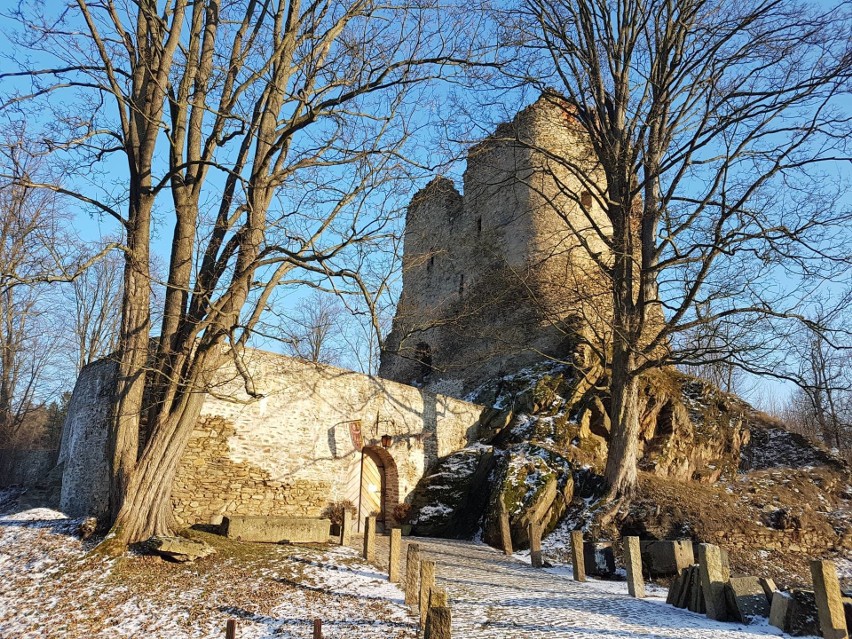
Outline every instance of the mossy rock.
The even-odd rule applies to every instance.
[[[529,543],[527,525],[532,521],[541,522],[544,535],[553,530],[573,497],[574,486],[571,463],[561,455],[536,444],[524,443],[513,446],[498,458],[492,481],[492,491],[485,517],[484,540],[495,547],[501,545],[499,522],[500,513],[503,508],[508,513],[513,547],[526,547]]]

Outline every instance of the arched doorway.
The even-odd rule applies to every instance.
[[[394,524],[392,517],[392,510],[398,502],[399,493],[398,476],[395,462],[386,449],[378,447],[371,446],[363,448],[361,463],[361,476],[358,515],[359,530],[363,531],[365,518],[375,514],[380,530],[388,528]]]

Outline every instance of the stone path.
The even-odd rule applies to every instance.
[[[406,541],[420,543],[421,555],[435,560],[438,565],[438,585],[447,589],[451,603],[453,618],[453,636],[462,639],[601,639],[608,638],[667,639],[671,638],[708,639],[753,639],[760,636],[779,636],[781,631],[766,625],[745,626],[740,624],[714,622],[702,616],[668,606],[660,599],[637,600],[627,596],[626,583],[598,582],[577,583],[570,580],[570,570],[563,574],[537,569],[505,556],[489,547],[462,541],[410,538]],[[387,562],[387,537],[380,537],[377,556]]]

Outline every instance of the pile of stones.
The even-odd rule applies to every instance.
[[[671,563],[677,565],[677,574],[668,593],[667,603],[722,621],[733,621],[746,624],[769,618],[770,624],[793,636],[818,635],[828,639],[847,639],[852,628],[852,598],[841,592],[835,566],[829,561],[811,561],[814,589],[783,592],[777,589],[772,579],[752,576],[731,577],[727,554],[720,548],[711,544],[698,544],[698,563],[693,563],[693,551],[690,542],[643,542],[643,570],[650,573],[664,574]],[[667,564],[661,558],[667,555],[673,560]],[[658,545],[652,556],[652,544]],[[680,565],[688,560],[690,565]]]

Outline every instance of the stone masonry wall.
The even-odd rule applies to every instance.
[[[245,394],[243,381],[227,366],[220,371],[218,384],[206,398],[199,421],[181,461],[172,494],[177,519],[186,524],[215,523],[228,514],[317,516],[331,502],[347,499],[358,504],[362,449],[371,448],[384,460],[387,478],[386,511],[407,496],[433,460],[467,445],[476,438],[481,407],[392,382],[333,367],[312,364],[268,352],[248,351],[243,359],[262,398],[254,401]],[[74,516],[103,514],[108,503],[106,435],[115,380],[115,363],[106,361],[86,367],[77,382],[65,426],[60,462],[64,464],[61,509]],[[380,438],[387,433],[393,439],[386,451],[381,445]],[[352,434],[360,428],[360,439]]]
[[[470,443],[475,437],[482,407],[335,367],[317,365],[261,351],[250,351],[244,360],[263,399],[249,402],[240,379],[225,380],[204,402],[202,417],[182,460],[175,483],[173,499],[178,517],[186,523],[216,522],[229,513],[317,516],[328,503],[346,499],[358,504],[362,447],[381,448],[380,437],[386,434],[394,439],[383,455],[388,460],[389,502],[405,499],[432,461]],[[352,437],[352,424],[360,426],[361,446]]]

